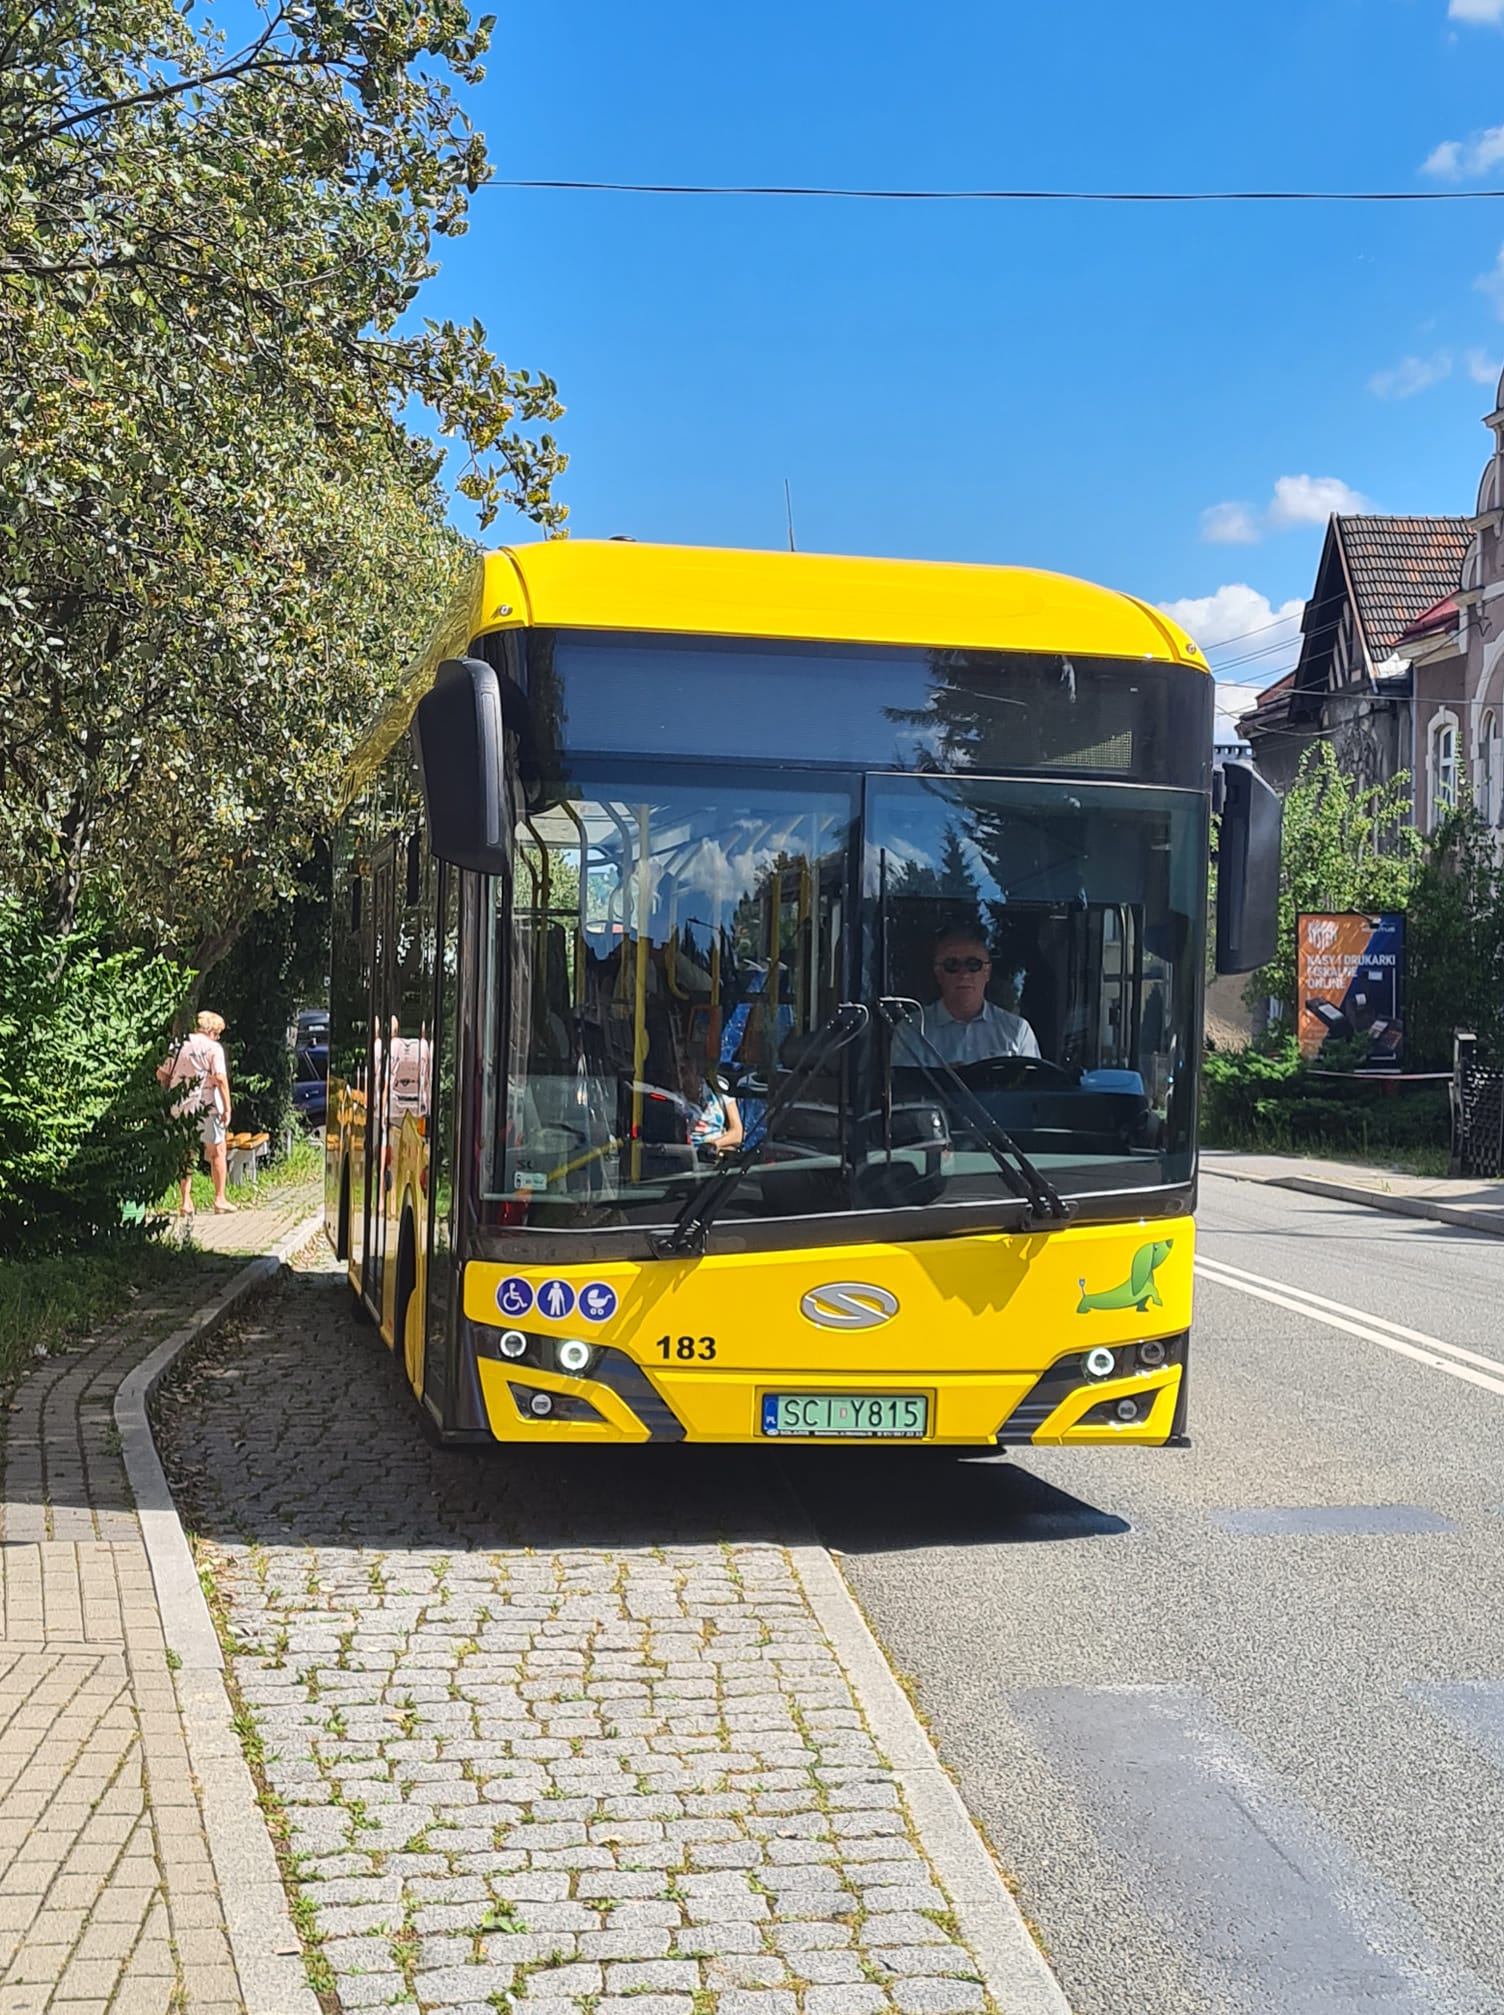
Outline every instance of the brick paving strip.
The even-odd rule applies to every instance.
[[[313,1262],[198,1353],[159,1396],[158,1444],[215,1586],[230,1683],[324,2009],[395,2007],[480,2015],[1069,2015],[1064,1998],[826,1551],[809,1542],[761,1451],[442,1450],[427,1442],[392,1362],[351,1319],[343,1286]]]
[[[206,1750],[193,1737],[192,1674],[158,1596],[142,1498],[139,1440],[120,1398],[149,1358],[164,1361],[278,1265],[274,1259],[243,1267],[236,1257],[290,1232],[296,1244],[308,1238],[307,1193],[292,1191],[269,1207],[205,1224],[222,1257],[139,1300],[120,1324],[87,1345],[39,1362],[17,1386],[5,1415],[0,1477],[0,2015],[161,2015],[169,2009],[235,2015],[247,2005],[222,1900],[226,1813],[204,1809]],[[270,1856],[247,1778],[239,1822],[253,1821]],[[293,2004],[266,2004],[265,2015],[294,2015]]]

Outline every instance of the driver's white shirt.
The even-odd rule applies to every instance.
[[[1041,1056],[1037,1040],[1028,1021],[987,1001],[974,1018],[964,1021],[952,1017],[940,1001],[927,1006],[896,1033],[893,1062],[906,1067],[934,1061],[935,1054],[951,1065],[965,1065],[1003,1056]]]

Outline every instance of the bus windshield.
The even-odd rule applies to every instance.
[[[670,1224],[731,1156],[746,1164],[717,1219],[783,1218],[950,1203],[995,1208],[1013,1196],[976,1124],[977,1102],[1065,1196],[1188,1181],[1206,814],[1195,793],[1124,785],[928,774],[835,774],[639,760],[580,764],[519,822],[512,890],[493,885],[486,1099],[490,1199],[512,1222],[561,1231]],[[844,1001],[870,1005],[862,1031],[765,1120],[769,1102]]]

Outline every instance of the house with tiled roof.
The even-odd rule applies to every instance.
[[[1458,592],[1474,522],[1463,517],[1352,515],[1330,518],[1311,598],[1303,611],[1300,655],[1294,670],[1269,688],[1239,723],[1259,769],[1277,789],[1288,788],[1305,748],[1317,737],[1330,739],[1343,771],[1361,784],[1381,782],[1403,771],[1416,778],[1416,817],[1427,827],[1434,822],[1436,797],[1427,770],[1435,720],[1456,716],[1464,674],[1444,659],[1422,661],[1409,648],[1412,633]],[[1456,774],[1441,770],[1437,787],[1444,796],[1448,773],[1455,802]]]

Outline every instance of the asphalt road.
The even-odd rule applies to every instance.
[[[1078,2015],[1448,2015],[1504,2007],[1504,1241],[1209,1176],[1202,1185],[1190,1451],[1091,1450],[960,1459],[858,1451],[784,1458],[784,1467],[898,1670],[911,1680],[941,1752],[1012,1876]]]

